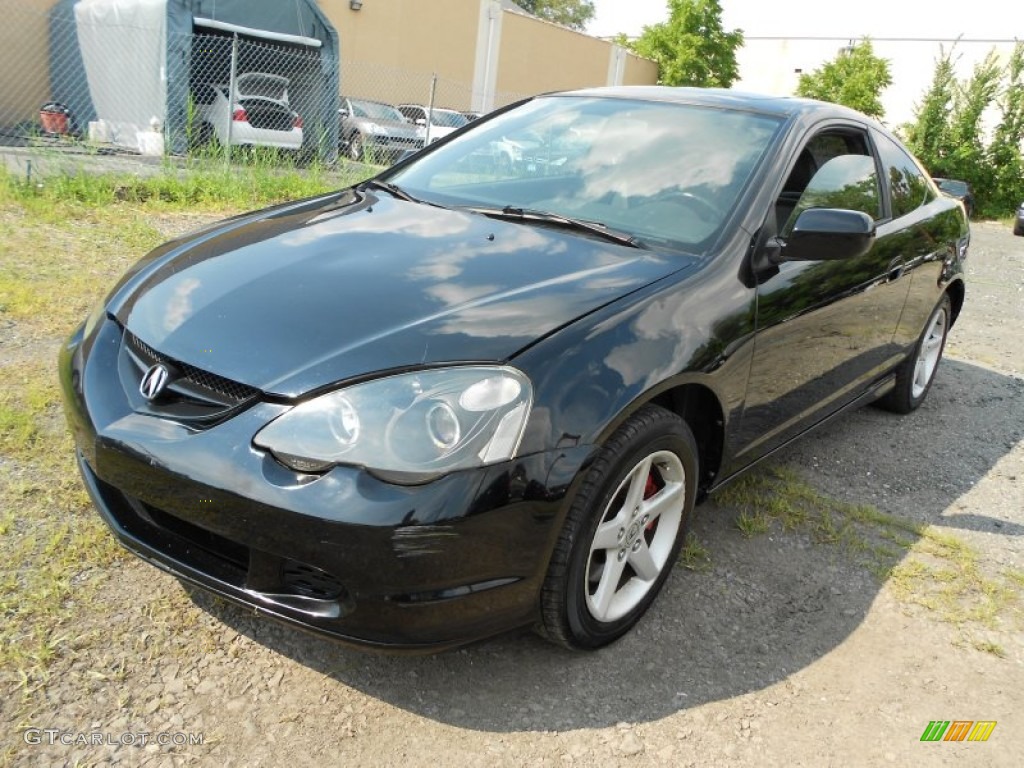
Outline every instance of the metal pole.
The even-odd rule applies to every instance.
[[[230,68],[230,75],[228,99],[227,130],[226,129],[227,140],[227,144],[225,148],[225,162],[230,167],[232,150],[234,111],[235,107],[234,100],[236,89],[237,63],[238,49],[238,33],[233,34]]]
[[[432,123],[432,117],[436,92],[437,78],[436,72],[432,76],[430,92],[428,104],[427,115],[426,135],[425,140],[425,146],[430,145],[430,138]]]

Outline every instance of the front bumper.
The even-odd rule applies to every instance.
[[[80,472],[101,515],[124,546],[151,563],[201,587],[270,616],[353,643],[384,648],[438,648],[462,644],[536,621],[538,598],[570,486],[590,452],[581,447],[534,455],[486,468],[452,474],[422,486],[406,487],[386,483],[361,470],[340,466],[318,477],[292,472],[252,445],[253,435],[286,407],[262,401],[213,426],[198,430],[133,410],[116,373],[122,330],[107,319],[85,343],[79,331],[61,351],[60,372],[67,416],[77,445]]]
[[[416,151],[423,148],[425,141],[421,138],[408,138],[379,134],[369,134],[364,137],[364,146],[370,151],[387,153],[396,155],[406,151]]]

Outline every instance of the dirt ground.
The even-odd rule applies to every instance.
[[[101,764],[247,766],[475,766],[940,765],[1019,766],[1024,749],[1024,640],[1020,596],[1024,589],[1024,329],[1024,241],[994,222],[974,226],[967,301],[928,400],[918,412],[903,418],[868,407],[846,415],[784,452],[749,490],[781,471],[791,494],[796,486],[817,524],[787,524],[769,515],[763,532],[740,530],[742,488],[698,507],[693,531],[703,551],[691,568],[677,567],[661,597],[636,630],[614,646],[589,655],[568,654],[525,632],[435,657],[389,657],[351,651],[184,589],[173,579],[130,557],[117,562],[91,605],[81,606],[78,647],[55,665],[42,704],[20,718],[3,737],[16,765]],[[822,514],[829,509],[861,511],[866,505],[889,516],[867,540],[828,532]],[[931,720],[997,721],[987,742],[921,742]],[[201,745],[141,745],[141,734],[202,734]],[[104,744],[60,743],[96,734]],[[963,587],[952,599],[943,584]]]

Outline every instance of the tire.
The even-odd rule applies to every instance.
[[[361,134],[355,133],[349,139],[348,151],[349,157],[353,160],[360,162],[364,162],[364,157],[363,140]]]
[[[944,348],[949,328],[952,318],[950,298],[945,293],[931,314],[919,339],[912,352],[897,368],[895,388],[878,401],[878,405],[888,410],[902,414],[907,414],[917,409],[924,401],[932,385]]]
[[[661,407],[646,405],[625,421],[605,444],[588,470],[571,507],[551,560],[541,594],[541,622],[537,629],[543,637],[571,649],[588,650],[605,646],[622,636],[638,622],[662,587],[678,557],[695,502],[699,460],[693,435],[684,420]]]

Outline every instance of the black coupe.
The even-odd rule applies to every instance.
[[[817,102],[711,90],[646,87],[591,90],[535,97],[478,120],[369,181],[330,194],[240,216],[155,249],[131,269],[63,347],[59,372],[81,473],[100,514],[125,546],[160,569],[266,614],[361,645],[382,648],[443,648],[527,625],[571,648],[597,648],[623,635],[651,605],[675,562],[695,503],[761,459],[845,409],[873,401],[904,414],[923,402],[964,299],[963,267],[969,232],[962,205],[944,196],[905,148],[879,124],[851,110]]]

